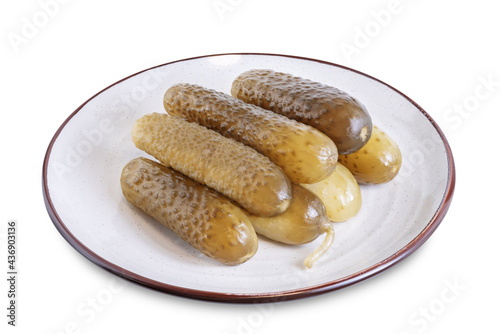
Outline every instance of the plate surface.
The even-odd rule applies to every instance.
[[[327,62],[299,57],[264,54],[223,54],[198,57],[168,63],[132,75],[106,88],[92,97],[71,114],[58,130],[49,145],[43,166],[43,193],[48,213],[59,232],[77,251],[96,264],[120,276],[158,290],[187,297],[228,302],[278,301],[305,297],[345,287],[373,276],[404,259],[424,243],[439,225],[451,202],[455,181],[455,170],[451,150],[443,133],[427,113],[409,98],[389,85],[358,71]],[[135,120],[147,113],[163,111],[162,99],[165,91],[173,84],[180,82],[194,83],[229,93],[232,81],[239,73],[254,68],[268,68],[332,85],[359,99],[367,108],[375,125],[387,133],[399,144],[403,158],[402,168],[398,176],[388,184],[362,187],[363,206],[359,214],[347,222],[336,224],[336,240],[327,253],[309,271],[303,267],[303,260],[322,242],[322,237],[307,245],[285,246],[260,237],[258,253],[251,259],[240,266],[225,266],[201,254],[127,202],[122,195],[119,182],[121,170],[130,159],[148,155],[135,148],[130,133]]]

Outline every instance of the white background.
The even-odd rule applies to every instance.
[[[300,333],[307,332],[370,333],[412,333],[492,332],[498,329],[500,289],[494,269],[498,266],[500,228],[498,214],[498,139],[500,96],[500,55],[498,11],[490,0],[460,1],[401,0],[325,1],[205,0],[191,1],[114,0],[110,1],[27,0],[12,2],[3,1],[0,6],[1,94],[1,227],[0,268],[6,277],[6,232],[8,219],[18,220],[19,271],[17,327],[7,326],[7,279],[0,283],[1,331],[11,333],[107,333],[114,332],[167,333]],[[48,143],[59,126],[78,106],[98,91],[124,77],[146,68],[182,58],[225,52],[260,52],[296,55],[324,60],[351,67],[383,80],[412,98],[436,120],[446,134],[454,153],[457,170],[456,190],[451,208],[440,226],[426,244],[406,260],[375,278],[342,290],[311,298],[261,306],[212,303],[171,296],[129,283],[95,266],[73,249],[57,232],[47,214],[42,198],[41,177],[42,162]]]

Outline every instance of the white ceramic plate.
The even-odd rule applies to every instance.
[[[449,207],[454,189],[455,173],[451,150],[441,130],[426,112],[405,95],[388,85],[363,73],[327,62],[299,57],[263,54],[224,54],[192,58],[161,65],[130,76],[106,88],[92,97],[71,114],[55,134],[48,148],[43,167],[43,191],[48,212],[56,227],[65,239],[84,256],[98,265],[120,276],[164,292],[201,299],[235,302],[270,301],[299,298],[338,289],[371,277],[404,259],[424,243],[439,225]],[[374,123],[387,133],[399,144],[404,159],[400,174],[391,182],[383,185],[362,187],[363,207],[353,220],[336,225],[336,240],[327,253],[309,271],[303,267],[303,259],[321,243],[322,237],[309,244],[300,246],[285,246],[260,237],[258,254],[240,266],[225,266],[201,254],[127,202],[122,195],[119,182],[120,171],[131,158],[147,155],[134,147],[130,134],[134,121],[146,113],[163,112],[162,98],[165,91],[173,84],[180,82],[194,83],[229,93],[232,81],[239,73],[254,68],[269,68],[332,85],[356,97],[367,107]]]

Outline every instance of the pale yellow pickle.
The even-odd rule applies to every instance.
[[[401,152],[396,142],[378,127],[374,126],[370,140],[359,150],[351,154],[339,156],[339,161],[348,168],[360,184],[379,184],[386,183],[395,178],[401,168],[402,160]]]
[[[338,222],[342,222],[354,217],[357,215],[361,208],[362,202],[362,197],[360,188],[356,180],[349,170],[344,166],[342,164],[338,163],[335,171],[330,176],[323,180],[314,184],[303,184],[304,187],[311,191],[319,197],[325,205],[328,216],[331,221]]]

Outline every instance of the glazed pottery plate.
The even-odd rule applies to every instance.
[[[428,114],[412,100],[394,88],[370,76],[336,64],[301,57],[263,54],[221,54],[179,60],[142,71],[117,82],[99,92],[74,111],[58,130],[49,145],[43,167],[43,190],[46,206],[53,223],[61,234],[75,249],[92,262],[124,278],[164,292],[194,298],[231,302],[277,301],[304,297],[339,289],[372,277],[404,259],[422,245],[440,224],[451,202],[455,180],[454,164],[450,148],[441,130]],[[124,199],[119,182],[121,170],[127,162],[134,158],[148,155],[137,149],[131,140],[131,131],[134,121],[147,113],[164,111],[162,101],[164,93],[171,85],[181,82],[197,84],[229,94],[232,81],[242,72],[258,68],[272,69],[331,85],[355,97],[365,105],[374,123],[398,143],[403,159],[401,171],[390,183],[361,187],[363,204],[360,213],[349,221],[335,224],[336,238],[328,252],[309,270],[304,267],[303,260],[322,242],[323,236],[308,244],[296,246],[279,244],[264,238],[259,238],[259,250],[253,258],[239,266],[225,266],[203,255]]]

